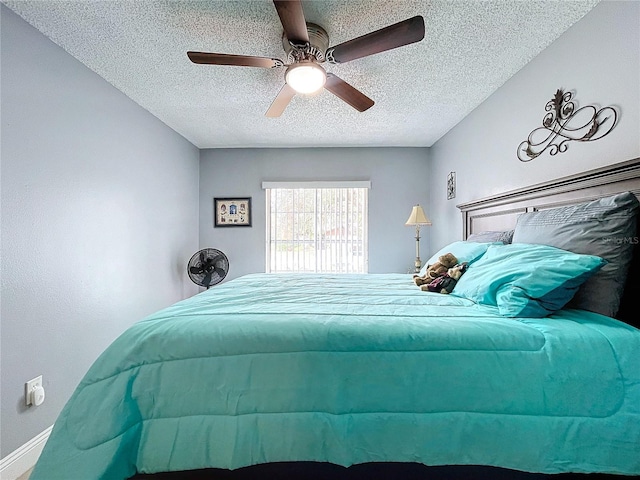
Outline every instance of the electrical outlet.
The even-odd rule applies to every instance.
[[[25,402],[28,407],[34,405],[32,396],[31,392],[32,392],[39,387],[42,388],[42,375],[41,375],[25,383]]]

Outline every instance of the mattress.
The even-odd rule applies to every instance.
[[[406,274],[342,275],[252,274],[221,284],[139,321],[122,334],[94,363],[63,410],[30,479],[125,479],[137,473],[176,471],[213,467],[232,469],[261,463],[287,461],[319,461],[346,466],[367,462],[416,462],[432,465],[488,465],[539,473],[586,472],[640,474],[640,330],[599,314],[569,308],[544,319],[504,318],[493,308],[460,297],[420,291]]]

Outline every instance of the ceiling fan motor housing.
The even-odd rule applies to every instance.
[[[287,55],[287,63],[292,63],[303,60],[307,60],[309,56],[313,56],[319,63],[325,61],[325,53],[329,46],[329,37],[326,31],[319,25],[312,23],[306,22],[309,39],[309,45],[307,49],[302,48],[298,49],[292,47],[285,33],[283,33],[282,41],[284,50]]]

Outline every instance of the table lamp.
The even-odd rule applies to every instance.
[[[421,268],[421,262],[419,250],[420,230],[420,226],[431,226],[432,224],[425,214],[420,204],[413,206],[411,213],[408,219],[405,224],[407,226],[416,226],[416,248],[415,271],[416,273],[420,272]]]

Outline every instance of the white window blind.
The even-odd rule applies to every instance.
[[[267,218],[266,247],[266,272],[347,273],[366,273],[368,269],[368,182],[297,182],[293,184],[284,182],[263,182],[266,193]]]

